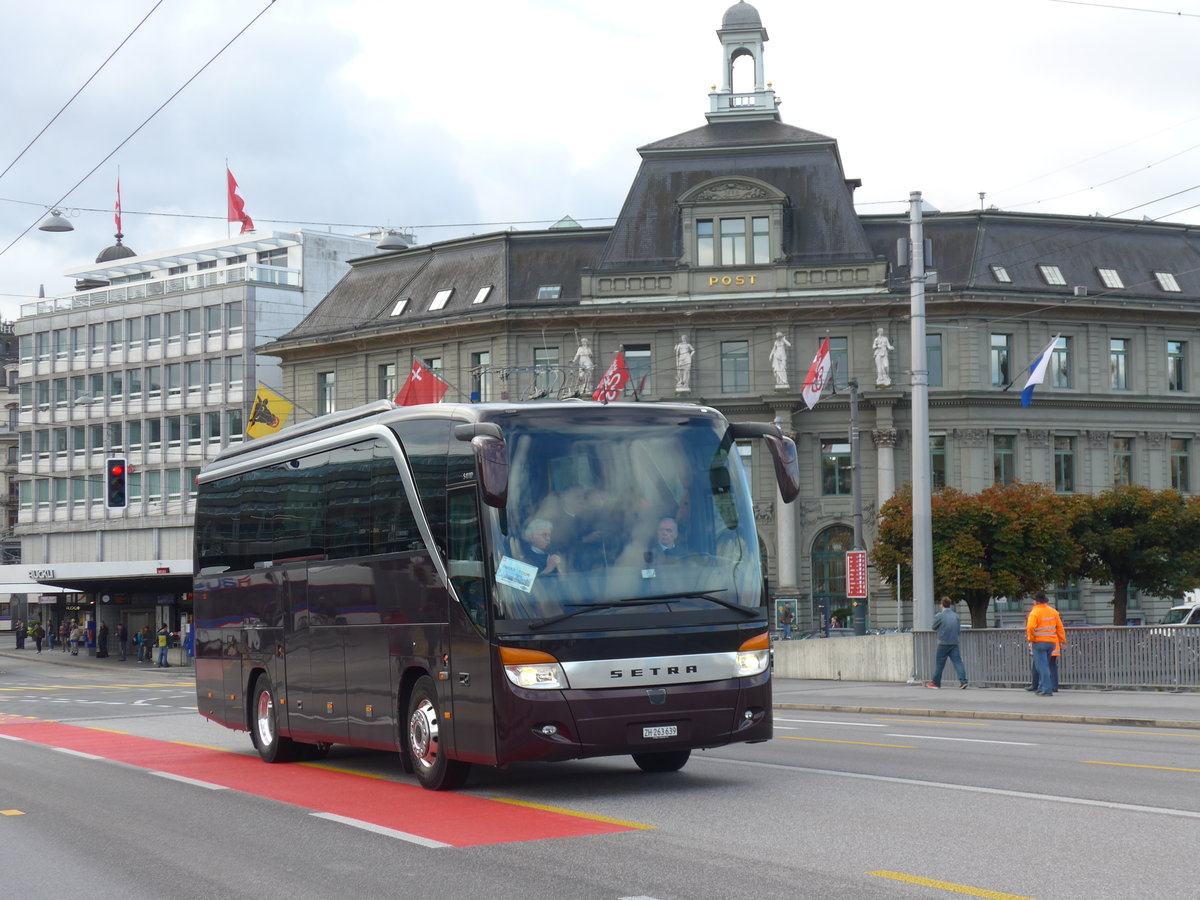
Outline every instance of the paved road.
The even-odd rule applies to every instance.
[[[33,899],[86,890],[89,896],[198,897],[217,893],[308,898],[351,889],[363,897],[437,893],[463,898],[548,896],[602,900],[723,900],[732,896],[929,898],[961,895],[1068,900],[1195,893],[1189,869],[1162,861],[1189,858],[1200,807],[1200,695],[1067,691],[1046,700],[1018,690],[926,690],[923,686],[779,680],[776,685],[776,741],[699,753],[682,773],[646,777],[626,758],[479,770],[455,799],[423,792],[401,773],[393,755],[336,747],[325,765],[264,766],[243,734],[228,731],[195,715],[190,670],[0,649],[0,721],[0,733],[0,841],[20,858],[68,840],[77,868],[59,869],[51,881],[37,870],[16,870],[7,886]],[[121,852],[152,865],[161,876],[148,887],[136,871],[110,861]],[[1053,848],[1054,878],[1029,862],[1037,847]]]

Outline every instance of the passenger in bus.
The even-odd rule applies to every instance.
[[[536,567],[540,577],[556,576],[566,570],[561,554],[550,551],[554,526],[548,519],[535,518],[528,523],[523,532],[523,539],[521,545],[521,557],[523,561]]]
[[[573,486],[560,493],[557,514],[551,519],[555,544],[575,572],[589,571],[606,563],[606,540],[603,504],[603,495],[597,489],[586,493],[581,486]]]

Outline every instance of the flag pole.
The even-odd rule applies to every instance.
[[[227,233],[227,240],[231,238],[230,221],[228,211],[228,202],[229,182],[228,184],[229,170],[228,157],[225,158],[226,174],[226,178],[223,186],[227,201],[226,221]]]

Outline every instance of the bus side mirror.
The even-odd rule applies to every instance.
[[[764,440],[772,457],[780,495],[785,503],[790,503],[798,496],[800,488],[797,451],[794,441],[783,434],[775,424],[747,423],[730,423],[729,428],[732,437],[736,439],[749,439],[760,438]]]
[[[508,480],[509,468],[506,445],[503,439],[491,436],[476,436],[471,441],[474,452],[479,481],[484,502],[490,507],[502,509],[507,505]]]
[[[781,498],[786,503],[790,503],[798,496],[800,489],[797,448],[790,436],[763,435],[772,457]]]
[[[481,491],[485,504],[494,508],[503,509],[507,503],[508,479],[509,469],[506,446],[501,429],[497,424],[485,422],[459,423],[453,427],[454,439],[471,442]]]

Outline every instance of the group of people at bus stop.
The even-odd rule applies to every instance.
[[[1051,606],[1045,593],[1038,590],[1033,596],[1034,604],[1027,617],[1026,633],[1031,655],[1031,684],[1025,689],[1043,697],[1052,697],[1059,687],[1058,660],[1066,640],[1065,630],[1059,612]],[[963,690],[967,687],[968,681],[959,646],[960,622],[950,597],[941,597],[939,612],[933,618],[933,628],[937,636],[937,646],[932,680],[925,685],[932,689],[940,689],[942,676],[947,659],[952,663]]]
[[[46,629],[40,619],[27,623],[19,621],[14,622],[17,649],[23,649],[27,640],[32,639],[35,643],[37,653],[41,653],[44,640],[50,649],[54,649],[56,636],[60,651],[77,656],[80,650],[88,646],[88,629],[86,624],[76,619],[64,619],[57,628]],[[170,642],[170,631],[164,622],[155,634],[148,624],[133,635],[132,642],[139,663],[153,663],[159,667],[168,667],[167,654]],[[96,658],[108,658],[110,630],[107,623],[101,622],[95,633]],[[130,636],[126,623],[120,622],[115,630],[120,662],[128,660]]]

